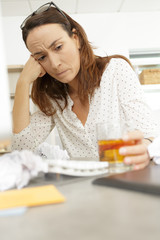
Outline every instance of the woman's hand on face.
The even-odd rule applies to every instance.
[[[128,141],[135,141],[135,144],[130,146],[126,146],[119,149],[119,153],[124,156],[124,160],[125,164],[134,166],[133,169],[136,170],[142,169],[148,165],[150,161],[150,159],[148,151],[147,146],[144,142],[143,134],[139,131],[128,132],[124,137],[123,140],[127,142]]]
[[[33,82],[39,77],[45,76],[46,72],[38,62],[39,61],[36,61],[31,55],[30,57],[26,63],[20,76],[21,81],[25,81],[26,83],[26,80],[29,85]]]

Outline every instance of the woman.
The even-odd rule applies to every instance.
[[[64,13],[52,2],[42,6],[25,20],[21,26],[23,39],[31,55],[20,76],[17,83],[13,113],[14,148],[19,149],[27,148],[32,150],[39,144],[44,141],[55,126],[57,127],[63,146],[72,158],[76,157],[91,158],[98,157],[96,135],[96,123],[103,122],[108,120],[125,121],[129,124],[132,120],[137,131],[131,132],[124,136],[124,141],[135,140],[136,146],[124,147],[120,149],[120,153],[125,156],[125,164],[134,164],[134,169],[141,169],[148,165],[150,160],[147,147],[154,135],[155,129],[155,125],[151,118],[150,112],[143,99],[143,94],[138,80],[135,73],[129,63],[128,60],[121,56],[101,57],[95,56],[84,31],[81,26],[65,13]],[[41,110],[31,116],[29,114],[29,90],[32,83],[32,100],[39,108]]]

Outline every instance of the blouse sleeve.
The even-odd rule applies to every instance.
[[[54,127],[55,126],[53,118],[47,116],[42,112],[39,111],[35,113],[30,117],[30,124],[18,134],[13,134],[12,141],[12,150],[20,150],[25,149],[34,151],[36,147],[46,139]]]
[[[154,118],[151,110],[147,104],[146,104],[143,90],[138,78],[136,74],[129,64],[124,60],[122,59],[117,59],[116,66],[117,64],[116,69],[114,77],[116,78],[118,95],[121,104],[120,105],[121,109],[125,116],[125,119],[129,122],[133,124],[135,130],[136,129],[142,131],[144,135],[144,137],[153,137],[157,136],[159,130],[158,121]]]

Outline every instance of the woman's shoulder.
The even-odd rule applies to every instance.
[[[102,76],[108,75],[109,74],[113,74],[115,73],[116,75],[116,72],[119,73],[122,71],[126,71],[128,72],[133,71],[133,68],[131,64],[127,58],[116,57],[116,58],[114,57],[112,58],[110,58],[110,60],[106,65],[105,69]]]
[[[111,84],[111,85],[115,83],[119,83],[125,80],[126,79],[132,78],[132,80],[134,80],[136,76],[136,80],[137,82],[137,77],[135,72],[131,64],[127,59],[119,57],[114,57],[112,58],[111,58],[108,64],[107,64],[105,69],[102,75],[101,82],[101,86],[104,84]]]
[[[38,122],[41,121],[39,122],[43,121],[41,122],[50,121],[51,116],[47,116],[45,113],[40,110],[38,110],[36,111],[33,113],[32,113],[30,117],[31,117],[31,123],[34,122]]]
[[[127,58],[117,57],[116,58],[114,57],[112,58],[110,58],[110,60],[108,64],[106,66],[105,70],[115,68],[113,69],[117,68],[116,69],[118,68],[129,67],[127,66],[131,67],[131,64]]]

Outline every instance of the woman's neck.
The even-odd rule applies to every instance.
[[[76,95],[74,96],[78,95],[78,82],[76,79],[74,80],[68,84],[69,94],[70,95],[74,95],[72,96]]]

